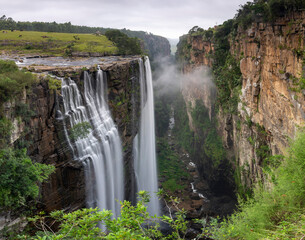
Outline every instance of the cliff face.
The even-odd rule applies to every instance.
[[[203,65],[211,67],[213,62],[211,57],[210,56],[214,49],[214,45],[211,41],[207,40],[204,36],[200,35],[195,35],[190,34],[180,37],[179,42],[177,46],[178,47],[176,55],[179,59],[181,64],[182,64],[182,71],[185,73],[191,72],[194,68],[199,67]]]
[[[271,147],[274,154],[283,153],[287,145],[287,137],[293,138],[298,126],[304,122],[305,116],[305,108],[304,103],[305,89],[295,90],[300,87],[300,78],[303,77],[303,62],[305,22],[305,12],[290,15],[285,18],[280,19],[273,24],[255,23],[249,28],[247,32],[239,31],[237,37],[239,43],[235,42],[231,49],[232,52],[236,51],[237,55],[243,56],[240,62],[240,67],[243,77],[241,100],[246,106],[246,111],[242,111],[242,105],[239,106],[239,111],[244,119],[246,113],[251,116],[253,122],[264,126],[266,130],[270,132],[273,138]]]
[[[39,82],[33,85],[32,90],[25,93],[21,101],[29,105],[34,114],[28,122],[21,121],[14,118],[13,114],[15,107],[15,102],[4,104],[5,115],[13,122],[15,126],[11,141],[15,144],[19,142],[28,142],[28,153],[33,161],[43,163],[55,165],[56,171],[50,177],[49,181],[43,184],[39,201],[39,208],[47,211],[51,211],[57,209],[74,210],[85,206],[85,183],[84,170],[81,163],[74,160],[65,138],[62,121],[58,121],[57,110],[63,108],[63,101],[60,91],[54,91],[49,89],[48,82],[45,76],[48,73],[60,77],[71,77],[77,84],[80,90],[83,91],[83,77],[84,67],[92,74],[96,74],[96,67],[80,65],[74,66],[65,66],[53,67],[51,63],[49,66],[42,64],[25,66],[33,72],[39,73]],[[126,190],[125,197],[131,201],[134,195],[134,190],[129,186],[134,186],[133,165],[132,160],[132,141],[138,130],[138,120],[140,112],[139,85],[139,70],[137,57],[131,58],[122,58],[110,59],[106,58],[99,63],[101,69],[107,74],[108,88],[108,103],[114,120],[119,130],[124,149],[125,179]]]
[[[164,37],[156,35],[142,31],[134,31],[123,29],[121,31],[126,34],[130,37],[136,37],[142,40],[143,42],[144,48],[147,52],[151,60],[157,59],[159,57],[169,56],[171,53],[170,44],[168,40]]]
[[[265,176],[262,171],[262,167],[267,156],[285,153],[290,138],[294,138],[298,127],[304,125],[305,120],[304,55],[305,11],[290,14],[278,19],[273,23],[264,23],[258,20],[245,30],[239,27],[236,36],[230,38],[230,51],[236,60],[240,62],[240,68],[242,75],[242,87],[239,99],[237,114],[229,114],[224,112],[221,107],[218,113],[218,132],[222,137],[224,145],[227,150],[227,156],[231,159],[236,159],[236,167],[241,177],[242,184],[248,187],[258,179],[264,180]],[[188,72],[195,67],[203,65],[211,66],[213,61],[206,52],[211,44],[201,37],[188,35],[187,40],[189,50],[187,54],[188,61],[184,62],[182,67],[184,72]],[[195,85],[193,90],[187,90],[190,92],[198,89]],[[183,92],[184,96],[189,95]],[[205,103],[204,98],[200,97]]]

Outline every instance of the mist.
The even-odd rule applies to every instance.
[[[154,89],[156,97],[162,97],[171,96],[187,89],[191,86],[193,90],[194,89],[200,89],[204,88],[210,91],[214,92],[216,89],[211,72],[210,68],[206,66],[202,66],[195,68],[190,72],[184,73],[180,70],[173,57],[171,56],[157,59],[153,64],[155,65],[154,78]]]

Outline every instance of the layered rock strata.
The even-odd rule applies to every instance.
[[[271,23],[265,23],[259,19],[246,29],[238,28],[236,36],[230,38],[230,51],[236,60],[240,62],[240,68],[242,75],[242,87],[237,115],[225,114],[220,107],[218,114],[218,129],[229,157],[236,165],[241,175],[242,182],[245,186],[249,187],[259,179],[264,181],[265,177],[262,170],[263,162],[266,155],[284,154],[289,144],[289,140],[294,138],[299,127],[304,125],[305,119],[304,58],[305,11],[291,13]],[[188,35],[187,40],[191,49],[187,53],[190,60],[183,63],[183,72],[190,72],[193,68],[203,65],[211,66],[213,60],[206,53],[212,44],[201,37]],[[193,89],[183,93],[186,98],[193,91],[198,91],[197,86]],[[197,94],[206,104],[204,98]]]

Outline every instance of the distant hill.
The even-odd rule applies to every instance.
[[[119,30],[126,34],[130,37],[136,37],[143,40],[144,44],[144,48],[148,51],[149,56],[153,59],[159,56],[161,57],[170,55],[171,53],[171,47],[169,42],[167,38],[161,36],[153,35],[152,33],[148,33],[143,31],[134,31],[126,29]]]
[[[0,30],[11,30],[28,31],[51,32],[63,33],[86,34],[104,34],[108,30],[114,30],[110,28],[94,27],[82,26],[72,25],[71,22],[62,23],[50,22],[25,22],[20,21],[16,22],[11,18],[4,15],[0,18]],[[142,45],[144,49],[149,55],[152,59],[158,56],[166,56],[170,54],[170,45],[167,39],[163,37],[154,35],[143,31],[134,31],[126,29],[121,29],[120,31],[126,34],[130,37],[137,37],[143,41]]]

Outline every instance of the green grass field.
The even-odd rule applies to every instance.
[[[0,30],[0,50],[2,53],[15,54],[38,54],[59,56],[70,55],[74,52],[100,53],[106,55],[112,55],[117,53],[118,49],[114,44],[114,43],[107,39],[107,37],[103,35],[84,34],[43,32],[29,31],[18,31],[10,32],[12,31]]]

